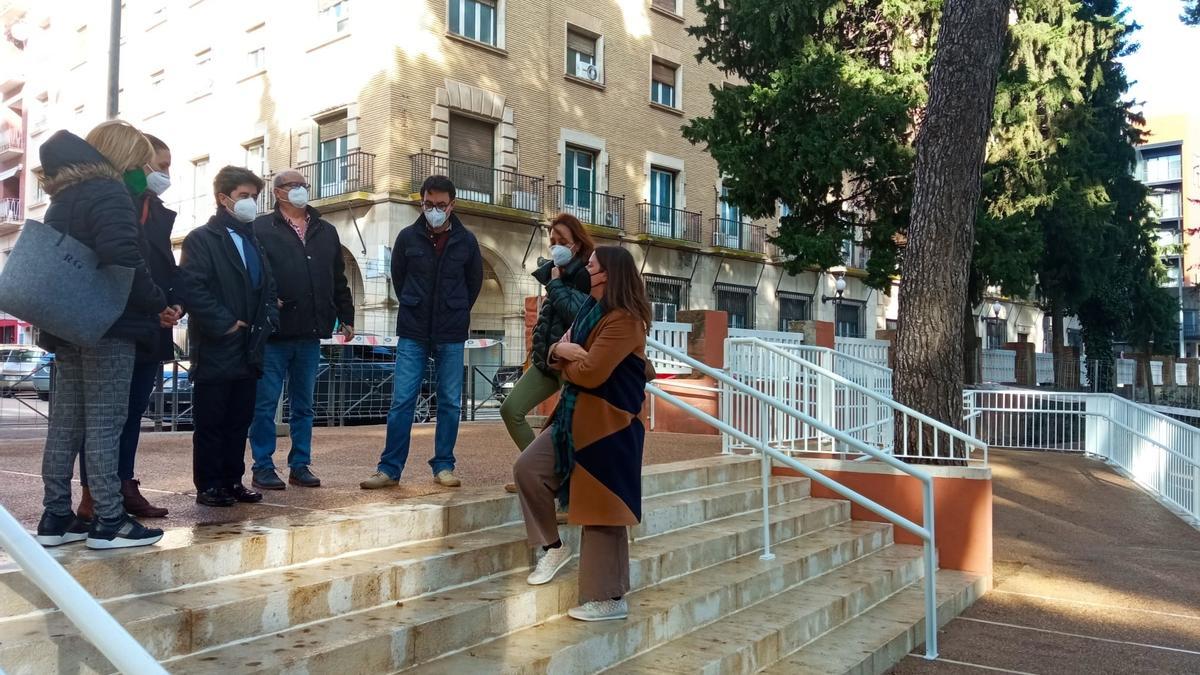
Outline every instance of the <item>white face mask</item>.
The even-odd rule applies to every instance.
[[[442,228],[447,219],[448,215],[444,210],[435,208],[423,211],[430,228],[437,230]]]
[[[309,194],[307,189],[301,186],[297,186],[289,190],[287,197],[289,203],[294,207],[299,209],[307,206],[309,199]]]
[[[147,189],[161,196],[170,187],[171,183],[169,175],[162,172],[155,171],[147,174]]]
[[[551,258],[556,266],[563,267],[567,265],[573,258],[573,254],[572,249],[564,245],[557,244],[550,247],[550,252]]]
[[[229,211],[236,219],[243,223],[250,223],[256,218],[258,209],[256,201],[248,197],[235,201],[233,208]]]

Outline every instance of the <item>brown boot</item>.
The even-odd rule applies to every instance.
[[[77,509],[77,515],[81,520],[90,521],[94,519],[94,504],[88,487],[83,486],[81,500]]]
[[[167,516],[168,510],[164,508],[156,507],[149,503],[139,490],[140,481],[134,480],[123,480],[121,490],[125,510],[132,516],[143,518],[162,518]]]

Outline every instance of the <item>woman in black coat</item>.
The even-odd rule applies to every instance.
[[[591,287],[586,265],[595,247],[592,238],[579,220],[570,214],[562,213],[551,222],[550,235],[552,259],[538,268],[532,275],[547,289],[531,339],[530,365],[501,405],[501,416],[514,443],[522,452],[536,437],[526,419],[528,413],[559,390],[561,382],[559,373],[547,365],[549,348],[558,341],[571,325],[577,312],[587,298]],[[517,490],[513,483],[505,486],[511,493]]]
[[[142,254],[140,232],[126,180],[137,175],[144,177],[144,168],[154,155],[150,142],[137,130],[126,122],[112,121],[99,125],[88,134],[86,141],[65,131],[57,132],[40,149],[42,184],[52,201],[45,215],[46,224],[69,235],[94,250],[101,264],[133,268],[134,276],[125,311],[96,346],[77,346],[43,332],[40,345],[55,352],[55,383],[43,461],[44,511],[36,535],[43,545],[53,546],[87,539],[88,548],[107,549],[153,544],[162,537],[162,530],[145,528],[125,513],[118,476],[119,438],[128,407],[128,398],[137,342],[152,343],[162,316],[169,312],[164,292],[154,283]],[[90,523],[77,518],[71,511],[71,481],[76,454],[82,446],[88,470],[88,486],[94,502],[95,519]],[[53,301],[53,289],[47,289],[48,301]]]

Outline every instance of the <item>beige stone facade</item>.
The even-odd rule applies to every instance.
[[[459,213],[484,246],[487,282],[474,312],[473,331],[505,342],[487,361],[514,364],[524,361],[524,298],[539,293],[530,272],[549,244],[543,223],[564,205],[595,224],[603,243],[619,243],[634,252],[662,304],[684,309],[746,308],[738,321],[761,330],[779,330],[792,318],[836,319],[833,274],[786,275],[772,257],[763,236],[772,224],[737,223],[719,201],[720,176],[713,158],[681,137],[680,126],[710,109],[709,87],[726,81],[717,68],[694,59],[698,44],[685,29],[701,19],[693,3],[680,0],[674,14],[642,0],[593,2],[538,0],[312,0],[306,1],[142,0],[127,3],[122,23],[120,116],[166,141],[173,148],[172,188],[164,197],[180,214],[174,235],[180,239],[212,213],[211,177],[223,164],[243,165],[263,174],[304,165],[317,205],[338,228],[355,289],[360,332],[391,335],[394,299],[386,273],[395,233],[418,217],[413,192],[429,172],[448,172],[460,185]],[[103,118],[108,36],[107,2],[68,0],[27,4],[23,20],[35,30],[25,47],[29,170],[37,166],[37,146],[57,128],[83,133]],[[894,297],[864,289],[853,267],[840,305],[846,330],[871,338],[895,316]],[[570,162],[590,162],[585,207],[563,184],[582,185]],[[36,218],[45,203],[31,191],[29,215]],[[591,50],[590,62],[581,62],[571,45]],[[655,79],[668,83],[673,94],[665,95]]]

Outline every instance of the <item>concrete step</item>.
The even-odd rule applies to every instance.
[[[85,588],[98,599],[141,594],[328,558],[356,551],[438,538],[516,522],[522,518],[516,497],[493,487],[460,490],[398,501],[206,527],[170,529],[157,546],[117,551],[91,551],[79,545],[50,551]],[[694,489],[746,481],[758,475],[759,460],[735,456],[719,456],[683,462],[647,466],[643,473],[644,497],[665,496]],[[52,604],[6,556],[0,555],[0,616],[15,616],[52,608]],[[733,513],[750,499],[729,495],[725,501],[710,507],[712,513]],[[649,523],[638,536],[644,536],[663,525]]]
[[[406,673],[459,675],[469,673],[588,673],[602,671],[636,655],[684,635],[842,565],[890,546],[892,527],[878,523],[850,522],[785,542],[774,548],[776,559],[762,562],[757,552],[629,594],[630,614],[628,620],[587,624],[562,616],[530,628],[512,633],[429,662],[423,662],[421,653]],[[575,604],[573,594],[568,592],[564,609]]]
[[[387,672],[434,660],[444,655],[557,617],[576,604],[577,582],[574,563],[553,582],[536,588],[525,583],[526,570],[305,626],[173,660],[164,664],[172,673],[247,672]],[[796,558],[791,564],[759,569],[755,553],[731,560],[754,542],[754,518],[740,515],[741,525],[726,520],[666,534],[631,545],[631,581],[638,589],[667,581],[682,594],[701,588],[692,584],[697,575],[704,575],[706,586],[721,594],[750,598],[777,577],[794,576],[884,546],[891,529],[876,525],[845,522],[805,534],[843,518],[847,511],[843,504],[811,509],[820,500],[808,500],[776,510],[797,509],[801,531]],[[701,596],[687,605],[695,611],[703,611]],[[734,594],[735,578],[741,578],[740,593]]]
[[[522,524],[513,524],[459,535],[346,555],[328,560],[260,572],[106,602],[106,606],[156,658],[168,658],[349,613],[518,570],[527,570],[533,559]],[[672,537],[657,536],[644,539],[646,579],[660,579],[685,573],[699,565],[709,565],[761,546],[761,516],[759,511],[726,518],[707,518],[747,490],[761,500],[757,479],[654,497],[643,502],[647,521],[671,530],[700,525]],[[61,613],[53,612],[0,621],[0,666],[15,672],[35,672],[56,667],[68,653],[71,659],[102,669],[108,664]],[[797,479],[773,479],[773,537],[783,539],[848,520],[849,508],[843,501],[794,499],[808,491]],[[572,546],[577,545],[578,528],[566,527],[563,538]],[[675,513],[677,520],[658,515]]]
[[[921,547],[894,545],[881,551],[849,563],[717,621],[605,671],[614,675],[649,675],[657,673],[695,673],[707,675],[728,675],[757,672],[911,584],[923,578]]]
[[[772,675],[878,675],[885,672],[910,653],[924,644],[924,597],[922,584],[914,584],[811,643],[762,672]],[[937,575],[938,623],[943,626],[962,612],[986,591],[986,579],[978,575],[950,570],[940,570]]]

